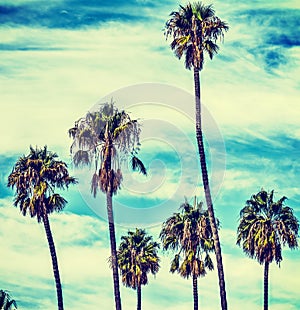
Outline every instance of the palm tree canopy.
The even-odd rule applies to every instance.
[[[148,277],[147,275],[150,271],[154,276],[158,271],[160,267],[159,263],[160,261],[158,255],[159,243],[152,241],[153,237],[146,234],[145,230],[141,229],[137,229],[134,231],[129,231],[127,236],[122,236],[120,245],[118,251],[117,255],[118,263],[121,273],[122,279],[123,284],[128,287],[135,289],[141,285],[146,285],[148,282]]]
[[[170,14],[171,18],[166,22],[165,29],[166,38],[171,36],[173,40],[170,45],[176,56],[180,59],[185,54],[185,65],[187,69],[194,67],[200,70],[203,68],[204,56],[204,52],[208,53],[211,60],[218,51],[219,47],[216,43],[218,39],[224,37],[224,32],[228,30],[229,28],[227,24],[215,15],[215,12],[212,5],[205,5],[201,2],[196,2],[194,3],[189,3],[185,6],[179,6],[179,10],[175,11]]]
[[[75,126],[69,130],[69,134],[73,141],[70,149],[73,160],[75,166],[90,165],[94,164],[95,168],[95,172],[92,178],[91,187],[91,191],[95,197],[99,188],[106,193],[110,184],[114,195],[120,187],[122,179],[121,164],[130,157],[133,170],[137,170],[146,176],[146,169],[141,160],[136,157],[139,150],[140,142],[139,144],[140,127],[137,120],[132,120],[128,114],[124,110],[120,111],[115,107],[113,102],[110,103],[105,103],[99,107],[99,110],[94,112],[88,112],[85,117],[81,118],[75,122]]]
[[[17,309],[17,304],[15,300],[13,299],[11,299],[11,297],[7,291],[1,289],[0,292],[0,309],[6,310],[10,310]]]
[[[186,201],[180,206],[181,212],[175,213],[163,223],[163,226],[160,235],[163,245],[163,249],[177,251],[177,253],[171,263],[170,271],[173,273],[176,271],[185,278],[192,276],[200,277],[206,275],[206,267],[211,271],[214,267],[208,252],[214,251],[214,245],[210,223],[207,210],[203,210],[202,203],[197,203],[196,198],[195,198],[193,206]],[[183,256],[182,262],[180,265],[181,255]]]
[[[8,178],[8,187],[16,188],[16,194],[14,200],[14,205],[19,207],[24,216],[29,212],[32,217],[36,217],[39,223],[43,218],[44,208],[46,209],[47,215],[55,211],[60,211],[63,209],[67,202],[64,198],[57,193],[55,193],[55,189],[61,189],[68,188],[69,185],[77,182],[75,178],[71,177],[68,172],[67,164],[57,159],[58,155],[48,150],[46,146],[40,149],[36,147],[35,149],[30,146],[30,153],[26,156],[24,155],[18,159],[11,173]]]
[[[240,245],[245,253],[252,258],[256,258],[261,265],[265,262],[271,263],[274,259],[278,265],[282,260],[282,247],[287,245],[292,249],[297,248],[298,244],[297,240],[299,227],[299,222],[293,213],[293,210],[289,207],[285,205],[286,197],[283,197],[277,201],[273,201],[274,191],[269,193],[262,189],[260,192],[254,195],[247,201],[245,206],[241,211],[239,225],[237,231],[237,244]]]

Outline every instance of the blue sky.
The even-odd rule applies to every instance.
[[[203,199],[194,134],[193,76],[172,54],[163,36],[162,30],[170,12],[178,8],[178,2],[171,0],[161,2],[144,0],[92,1],[66,0],[48,2],[39,0],[2,0],[0,6],[0,103],[2,119],[0,123],[1,138],[0,151],[0,241],[2,249],[0,257],[0,288],[9,290],[18,302],[20,309],[56,309],[56,299],[50,258],[43,227],[33,219],[23,217],[12,205],[13,194],[6,186],[6,181],[16,159],[27,152],[30,144],[41,146],[47,144],[49,149],[57,152],[64,161],[70,162],[67,130],[96,103],[114,98],[119,106],[128,110],[142,122],[142,149],[140,155],[150,171],[148,178],[132,175],[124,168],[125,177],[123,187],[115,201],[118,240],[130,227],[143,226],[156,238],[159,233],[161,222],[175,211],[186,195],[190,199],[195,195]],[[263,267],[245,256],[235,243],[238,214],[247,199],[262,188],[275,191],[276,197],[288,196],[288,203],[300,219],[299,171],[300,119],[299,99],[300,93],[300,43],[299,34],[300,6],[297,0],[276,1],[217,1],[213,2],[217,15],[228,22],[230,27],[218,54],[213,61],[206,60],[201,80],[207,154],[216,213],[221,223],[220,235],[223,253],[229,309],[261,309]],[[88,194],[89,172],[73,171],[80,179],[80,184],[64,194],[69,202],[63,213],[52,215],[50,219],[58,254],[66,309],[113,309],[111,270],[108,266],[109,246],[103,196],[94,201]],[[192,283],[168,272],[171,253],[162,255],[161,270],[143,290],[143,309],[192,309]],[[300,282],[300,252],[285,250],[281,268],[270,266],[270,303],[273,310],[295,310],[300,308],[298,289]],[[205,310],[219,309],[217,276],[215,270],[199,281],[200,307]],[[135,308],[135,291],[121,287],[123,310]]]

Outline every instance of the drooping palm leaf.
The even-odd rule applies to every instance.
[[[143,175],[147,175],[147,171],[143,163],[140,159],[135,156],[132,156],[131,160],[132,170],[136,171],[136,170],[143,174]]]

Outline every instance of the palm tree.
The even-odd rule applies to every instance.
[[[7,291],[1,289],[0,292],[0,310],[13,310],[17,309],[17,304],[15,300],[10,298],[12,297],[10,295]]]
[[[279,265],[282,260],[282,247],[286,245],[291,249],[295,249],[298,245],[297,241],[299,225],[298,219],[294,215],[292,209],[284,204],[286,197],[282,197],[277,201],[273,201],[274,191],[268,192],[262,189],[260,192],[254,195],[247,201],[245,206],[241,211],[239,225],[237,231],[237,243],[249,257],[257,259],[260,264],[264,264],[264,310],[268,310],[268,286],[269,264],[274,261]]]
[[[219,38],[223,38],[224,32],[228,30],[228,25],[216,16],[212,5],[205,5],[199,1],[192,4],[190,2],[185,6],[180,6],[178,11],[175,11],[170,14],[171,18],[166,22],[165,31],[166,38],[172,36],[171,48],[179,59],[185,54],[185,65],[187,69],[193,68],[194,74],[194,82],[196,121],[196,136],[197,140],[204,191],[214,240],[219,280],[220,294],[222,310],[227,309],[227,304],[225,284],[221,248],[211,195],[206,163],[202,129],[201,101],[200,82],[200,72],[203,68],[204,60],[204,54],[207,53],[211,59],[217,53],[219,48],[216,43]]]
[[[141,310],[141,286],[148,284],[148,278],[147,274],[150,272],[154,275],[159,271],[159,262],[160,260],[157,253],[159,247],[158,243],[152,241],[152,236],[147,236],[146,231],[137,227],[135,231],[129,231],[127,236],[122,236],[117,255],[118,263],[121,273],[122,281],[125,286],[130,287],[137,290],[137,310]]]
[[[146,170],[143,164],[136,156],[140,145],[139,140],[140,128],[137,120],[131,120],[130,116],[123,110],[119,111],[112,102],[101,105],[98,111],[89,113],[84,117],[75,122],[75,126],[69,130],[69,135],[73,138],[73,142],[71,146],[71,153],[73,160],[75,166],[86,165],[90,166],[94,164],[94,172],[91,182],[91,192],[95,197],[99,189],[106,194],[106,200],[109,230],[111,250],[111,261],[113,273],[113,278],[115,302],[116,310],[121,310],[121,299],[120,294],[115,231],[112,200],[112,196],[116,194],[121,184],[122,179],[121,164],[130,157],[133,170],[139,170],[142,174],[146,174]]]
[[[29,213],[31,217],[36,217],[38,222],[43,222],[48,242],[50,253],[52,259],[53,271],[56,284],[58,307],[59,310],[63,310],[63,297],[57,258],[53,237],[51,232],[49,219],[48,215],[55,211],[59,212],[63,209],[67,202],[60,194],[55,193],[55,189],[65,189],[71,184],[76,184],[75,178],[69,176],[67,166],[64,162],[57,160],[57,154],[47,150],[47,145],[42,149],[34,148],[30,147],[30,151],[29,155],[20,157],[16,163],[11,173],[8,178],[8,186],[16,189],[16,193],[14,201],[14,205],[19,207],[21,212],[25,216]]]
[[[206,267],[210,270],[214,268],[209,252],[214,250],[214,244],[210,222],[207,210],[202,210],[202,203],[197,203],[196,197],[192,206],[186,201],[181,205],[180,210],[182,212],[175,213],[163,223],[162,229],[160,235],[163,245],[163,250],[168,250],[170,249],[177,252],[171,264],[170,272],[174,273],[176,271],[183,277],[187,279],[192,276],[194,305],[194,310],[198,310],[198,287],[197,278],[206,274]]]

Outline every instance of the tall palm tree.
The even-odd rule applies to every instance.
[[[212,5],[205,5],[201,2],[196,2],[192,4],[190,2],[185,6],[180,6],[178,11],[175,11],[170,14],[171,18],[166,22],[165,31],[166,38],[172,37],[171,48],[179,59],[184,55],[185,57],[185,65],[187,69],[193,68],[194,74],[195,107],[196,121],[196,135],[200,160],[205,197],[213,234],[218,272],[219,280],[220,294],[222,310],[227,309],[227,304],[223,265],[222,258],[221,249],[218,232],[211,195],[207,170],[204,145],[203,140],[202,125],[201,102],[200,79],[200,72],[203,68],[204,60],[204,54],[207,53],[211,59],[217,53],[219,48],[216,43],[219,38],[223,38],[224,32],[228,30],[227,24],[215,15]]]
[[[150,272],[154,275],[159,271],[159,260],[158,253],[159,243],[152,241],[153,237],[147,235],[145,230],[136,228],[136,231],[129,231],[127,236],[122,236],[117,255],[118,263],[121,273],[122,281],[125,286],[130,287],[137,290],[137,310],[141,310],[141,286],[148,284],[148,273]]]
[[[210,222],[207,210],[202,210],[202,203],[197,203],[196,197],[192,206],[186,201],[180,206],[180,212],[174,214],[163,223],[162,229],[160,235],[163,245],[163,250],[168,250],[170,249],[177,252],[171,264],[170,272],[174,273],[176,270],[182,277],[187,278],[192,277],[194,305],[194,310],[198,310],[198,286],[197,279],[201,276],[205,276],[207,267],[210,271],[214,268],[209,252],[214,250],[214,244]]]
[[[14,205],[19,206],[20,210],[25,217],[28,212],[31,217],[36,217],[38,222],[43,222],[47,238],[52,261],[54,277],[56,284],[58,307],[59,310],[63,310],[63,297],[57,258],[53,237],[51,231],[49,219],[48,215],[55,211],[59,212],[63,209],[67,202],[61,195],[55,192],[56,189],[65,189],[71,184],[76,184],[75,178],[71,177],[68,172],[67,166],[64,162],[57,160],[57,154],[47,150],[47,146],[41,149],[30,147],[30,151],[29,155],[20,157],[16,163],[11,173],[8,178],[8,186],[16,189]]]
[[[133,170],[137,170],[146,175],[146,170],[143,164],[136,156],[140,145],[139,140],[140,128],[137,121],[131,119],[129,115],[124,110],[119,111],[112,102],[101,105],[98,111],[89,113],[84,117],[75,122],[75,126],[69,130],[69,135],[73,138],[73,142],[71,146],[71,153],[75,166],[86,165],[91,166],[93,163],[94,171],[91,182],[91,192],[95,197],[99,189],[106,194],[106,200],[109,230],[111,250],[111,261],[113,273],[113,278],[115,302],[116,310],[121,310],[121,299],[120,295],[115,230],[112,200],[112,196],[117,193],[122,181],[121,164],[130,157]]]
[[[274,259],[277,265],[282,261],[282,247],[286,245],[291,249],[297,248],[298,244],[297,239],[298,235],[299,223],[298,219],[294,215],[292,209],[284,204],[287,198],[283,197],[276,201],[273,200],[274,192],[273,190],[269,193],[262,189],[259,193],[255,194],[247,201],[245,206],[240,212],[240,219],[237,231],[237,243],[249,257],[257,259],[260,264],[264,264],[264,310],[268,310],[268,287],[269,265]]]
[[[7,291],[1,289],[0,292],[0,310],[13,310],[17,309],[17,304],[15,300],[10,298],[12,297],[10,295]]]

